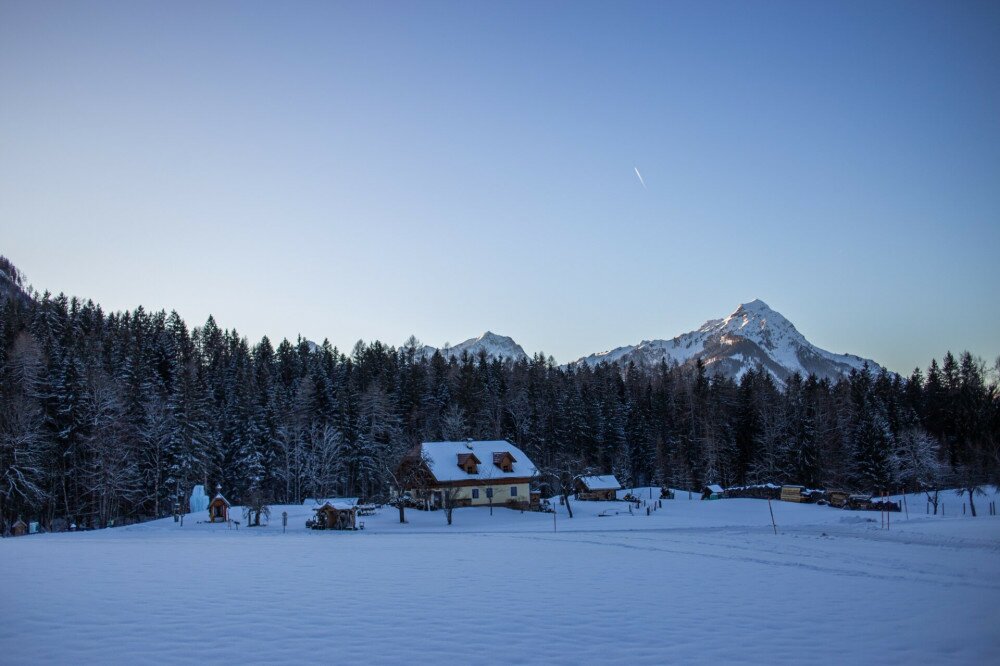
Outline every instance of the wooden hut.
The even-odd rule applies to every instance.
[[[216,486],[217,493],[213,499],[209,502],[208,509],[210,522],[227,522],[229,519],[228,513],[231,506],[227,499],[221,493],[221,485]]]
[[[345,499],[338,500],[327,500],[315,508],[316,517],[312,527],[319,529],[352,530],[357,529],[357,500]]]
[[[614,475],[602,475],[600,476],[588,476],[580,477],[576,483],[576,498],[580,500],[603,501],[612,501],[617,499],[617,491],[621,489],[621,485]]]
[[[22,519],[18,518],[18,519],[11,527],[11,535],[16,537],[17,536],[22,536],[28,534],[28,526]]]
[[[712,500],[721,499],[726,495],[724,490],[719,484],[708,484],[702,490],[702,500]]]

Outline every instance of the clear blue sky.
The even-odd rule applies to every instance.
[[[108,308],[176,309],[193,326],[209,315],[252,339],[304,336],[349,349],[358,338],[399,344],[412,332],[427,344],[455,343],[489,329],[564,361],[623,344],[683,333],[754,298],[764,299],[822,348],[869,356],[903,373],[952,348],[993,358],[1000,354],[1000,10],[998,2],[674,2],[42,3],[0,1],[0,250],[23,269],[34,287],[92,298]]]

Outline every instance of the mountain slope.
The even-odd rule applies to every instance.
[[[8,259],[0,254],[0,302],[9,299],[18,300],[25,304],[31,298],[25,290],[24,277],[20,270]]]
[[[852,355],[831,353],[808,342],[790,321],[758,299],[742,305],[726,318],[708,321],[698,329],[669,340],[651,340],[584,357],[573,363],[594,366],[603,362],[626,364],[633,361],[637,366],[651,367],[663,361],[670,365],[692,363],[700,358],[712,374],[718,373],[738,379],[750,368],[762,366],[780,383],[796,372],[804,376],[811,374],[834,380],[867,363],[874,369],[880,367],[875,362]]]

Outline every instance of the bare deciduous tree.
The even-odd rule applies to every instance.
[[[406,503],[404,497],[405,491],[416,491],[420,496],[426,492],[430,483],[430,459],[421,447],[416,447],[403,454],[387,461],[385,472],[396,491],[394,501],[399,513],[399,520],[401,524],[406,522],[405,515]]]
[[[456,507],[457,501],[462,489],[458,487],[448,487],[441,490],[442,498],[442,507],[444,511],[448,526],[452,525],[453,519],[453,512]]]
[[[262,491],[258,490],[254,490],[244,499],[242,513],[247,526],[249,527],[260,526],[261,517],[265,518],[265,523],[269,522],[270,514],[270,508],[267,500]]]
[[[540,470],[544,480],[542,485],[547,485],[551,490],[560,495],[566,507],[569,518],[574,518],[570,501],[570,497],[575,491],[577,482],[581,477],[595,474],[594,470],[571,455],[561,455],[553,459],[552,463]]]

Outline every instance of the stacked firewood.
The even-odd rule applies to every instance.
[[[780,499],[780,487],[772,484],[758,484],[745,486],[732,487],[725,489],[725,498],[731,498],[776,499]]]

